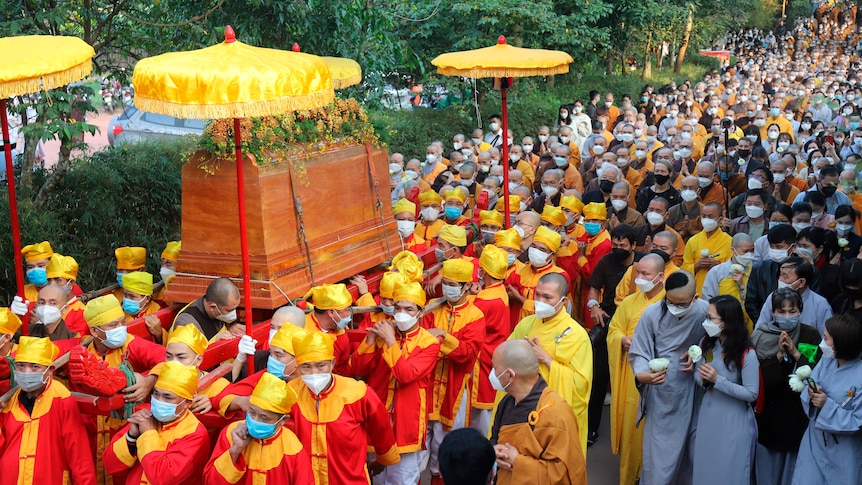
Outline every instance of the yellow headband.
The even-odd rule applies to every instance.
[[[192,352],[198,355],[203,355],[209,345],[206,338],[200,330],[193,324],[188,324],[176,327],[171,334],[169,339],[167,345],[174,343],[183,343],[189,346]]]
[[[124,274],[122,278],[123,284],[123,289],[136,294],[144,296],[151,296],[153,293],[153,275],[146,272],[138,271]]]
[[[541,225],[537,230],[534,236],[534,241],[545,243],[554,254],[559,249],[561,244],[561,235],[557,232],[551,230]]]
[[[459,226],[446,224],[439,230],[438,238],[448,242],[453,245],[459,247],[465,247],[467,244],[466,228]]]
[[[25,246],[21,251],[22,254],[26,262],[32,262],[47,259],[49,259],[54,253],[48,240],[40,243]]]
[[[553,206],[549,204],[546,204],[543,209],[541,216],[541,220],[549,223],[555,226],[564,226],[567,220],[565,213],[558,207]]]
[[[49,366],[56,360],[60,352],[59,348],[48,338],[42,338],[22,336],[19,341],[14,361]]]
[[[188,400],[193,399],[197,391],[199,376],[198,368],[187,366],[174,361],[164,363],[157,381],[154,387],[166,391],[173,393],[182,398]]]
[[[412,202],[406,199],[400,199],[393,205],[392,209],[394,214],[396,215],[403,212],[408,212],[415,215],[416,209],[416,205]]]
[[[495,233],[494,238],[494,244],[498,247],[504,247],[517,250],[520,250],[522,239],[518,233],[514,228],[503,230],[501,230]]]
[[[423,281],[423,276],[424,264],[413,252],[405,250],[400,252],[393,258],[392,263],[389,269],[397,272],[405,276],[410,281]]]
[[[169,241],[161,254],[161,258],[164,258],[174,262],[176,262],[178,258],[179,253],[181,249],[181,241]]]
[[[332,360],[334,357],[334,348],[333,339],[322,332],[308,332],[302,336],[297,336],[293,338],[293,347],[296,352],[295,356],[298,366],[310,362],[320,362]]]
[[[115,250],[115,256],[117,260],[117,270],[136,270],[145,266],[146,262],[146,249],[142,247],[122,247]]]
[[[493,278],[500,280],[506,277],[508,266],[508,253],[502,249],[492,245],[485,245],[480,258],[480,266],[487,274]]]
[[[503,215],[499,212],[492,210],[484,211],[484,210],[480,212],[480,225],[491,225],[501,227],[503,227]]]
[[[305,330],[290,323],[284,323],[273,337],[269,344],[270,346],[279,348],[291,355],[296,356],[295,350],[293,344],[293,339],[297,337],[301,337],[305,336],[307,332]]]
[[[426,294],[420,283],[416,282],[412,283],[400,283],[396,284],[393,299],[395,302],[402,301],[409,301],[421,307],[425,305],[427,299]]]
[[[265,372],[254,389],[249,400],[250,404],[257,406],[266,411],[273,412],[279,414],[288,414],[298,399],[296,392],[285,382],[272,374]]]
[[[74,258],[70,256],[64,256],[58,253],[54,253],[51,258],[46,268],[47,278],[62,278],[76,280],[79,268],[78,264]]]
[[[601,203],[594,202],[587,204],[584,208],[583,215],[585,220],[607,220],[607,208],[605,204]]]
[[[458,282],[465,283],[474,281],[473,272],[474,274],[474,265],[467,260],[458,258],[444,261],[440,273],[442,277]]]
[[[323,310],[342,310],[352,305],[353,299],[344,284],[325,284],[311,288],[304,297],[305,299],[313,304],[315,308]]]
[[[116,297],[111,294],[105,296],[99,297],[89,301],[85,306],[84,317],[89,327],[100,326],[124,317],[124,313],[121,306]]]

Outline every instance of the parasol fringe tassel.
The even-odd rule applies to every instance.
[[[438,67],[438,73],[447,76],[458,76],[472,78],[497,78],[520,77],[547,76],[567,73],[569,70],[568,64],[549,68],[532,68],[528,69],[520,68],[483,68],[479,67],[472,69],[460,69],[448,67]]]
[[[90,74],[92,70],[92,60],[88,59],[82,63],[62,71],[52,73],[26,79],[5,81],[0,86],[0,97],[6,98],[48,90],[64,86],[84,78]]]
[[[134,102],[136,107],[144,111],[168,115],[184,119],[222,119],[259,117],[280,114],[293,111],[314,109],[335,101],[334,91],[329,90],[298,96],[289,96],[270,100],[203,105],[199,104],[180,104],[144,97],[139,94],[135,96]]]
[[[344,79],[332,79],[333,87],[335,89],[342,89],[358,84],[362,81],[362,74],[358,74]]]

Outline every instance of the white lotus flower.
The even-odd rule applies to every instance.
[[[848,246],[849,245],[849,241],[847,239],[843,238],[839,238],[838,241],[839,246],[842,248],[844,248]]]
[[[697,363],[701,358],[703,353],[701,348],[697,345],[693,345],[688,349],[688,353],[693,363]]]
[[[804,380],[810,378],[812,370],[809,365],[805,365],[798,368],[797,368],[796,372],[796,376],[802,380]]]
[[[734,273],[744,273],[745,269],[745,267],[739,264],[735,263],[731,265],[731,272]]]
[[[788,382],[789,386],[794,392],[801,393],[806,387],[804,382],[795,374],[791,374]]]
[[[700,252],[701,256],[705,258],[709,257],[710,255],[710,253],[708,249],[702,249]]]
[[[665,370],[669,367],[669,360],[665,358],[656,358],[649,361],[649,366],[652,372],[659,372]]]

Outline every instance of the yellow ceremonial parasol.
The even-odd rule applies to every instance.
[[[520,48],[508,45],[504,36],[500,35],[497,45],[474,50],[440,54],[431,63],[438,68],[438,73],[449,76],[457,76],[473,78],[501,78],[502,118],[502,130],[504,139],[508,138],[507,88],[511,86],[513,77],[547,76],[566,73],[569,69],[568,65],[573,62],[572,56],[564,52],[549,50]],[[508,200],[508,170],[504,170],[504,200]],[[508,204],[504,204],[506,228],[510,225],[510,216]],[[508,143],[503,143],[503,160],[508,160]]]
[[[252,330],[252,312],[248,241],[246,225],[245,194],[241,141],[240,119],[285,113],[291,111],[317,108],[334,101],[334,94],[329,68],[322,58],[308,54],[250,46],[237,41],[233,29],[227,25],[224,43],[193,51],[168,53],[141,60],[135,67],[132,80],[136,90],[135,105],[142,110],[184,118],[233,118],[236,162],[243,286],[247,334]],[[248,359],[250,374],[254,371],[254,359]]]
[[[24,297],[24,277],[19,224],[9,129],[7,115],[7,98],[60,87],[89,75],[92,69],[92,58],[95,54],[94,49],[80,38],[65,36],[19,36],[0,39],[0,52],[3,52],[3,61],[0,65],[0,120],[2,124],[3,146],[6,163],[6,171],[10,204],[10,215],[18,295]],[[26,335],[26,325],[21,331]]]
[[[361,67],[356,61],[346,58],[324,56],[323,58],[329,68],[334,89],[343,89],[358,84],[362,81],[362,72]],[[300,52],[300,47],[298,43],[294,43],[291,49],[295,52]]]

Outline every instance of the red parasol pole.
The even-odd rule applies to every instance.
[[[234,118],[234,124],[233,128],[234,134],[237,180],[237,187],[242,267],[243,289],[245,315],[246,335],[251,335],[253,323],[249,256],[246,213],[244,183],[244,176],[240,126],[240,118]],[[225,32],[225,43],[235,42],[235,33],[231,27],[227,26]],[[255,371],[253,355],[248,360],[248,376],[252,375]]]
[[[503,180],[504,208],[504,228],[511,228],[510,219],[509,194],[509,163],[508,130],[507,88],[509,85],[510,78],[501,78],[501,100],[502,106],[501,110],[502,122],[502,138],[503,142],[502,159],[502,163],[504,167]],[[498,44],[506,44],[505,36],[500,35],[498,39]]]
[[[9,202],[10,217],[13,247],[15,263],[15,270],[18,296],[24,297],[24,280],[23,259],[21,251],[20,232],[15,184],[14,171],[7,115],[7,99],[0,99],[0,120],[2,124],[3,149],[5,155]],[[22,328],[22,334],[27,335],[26,328]]]

